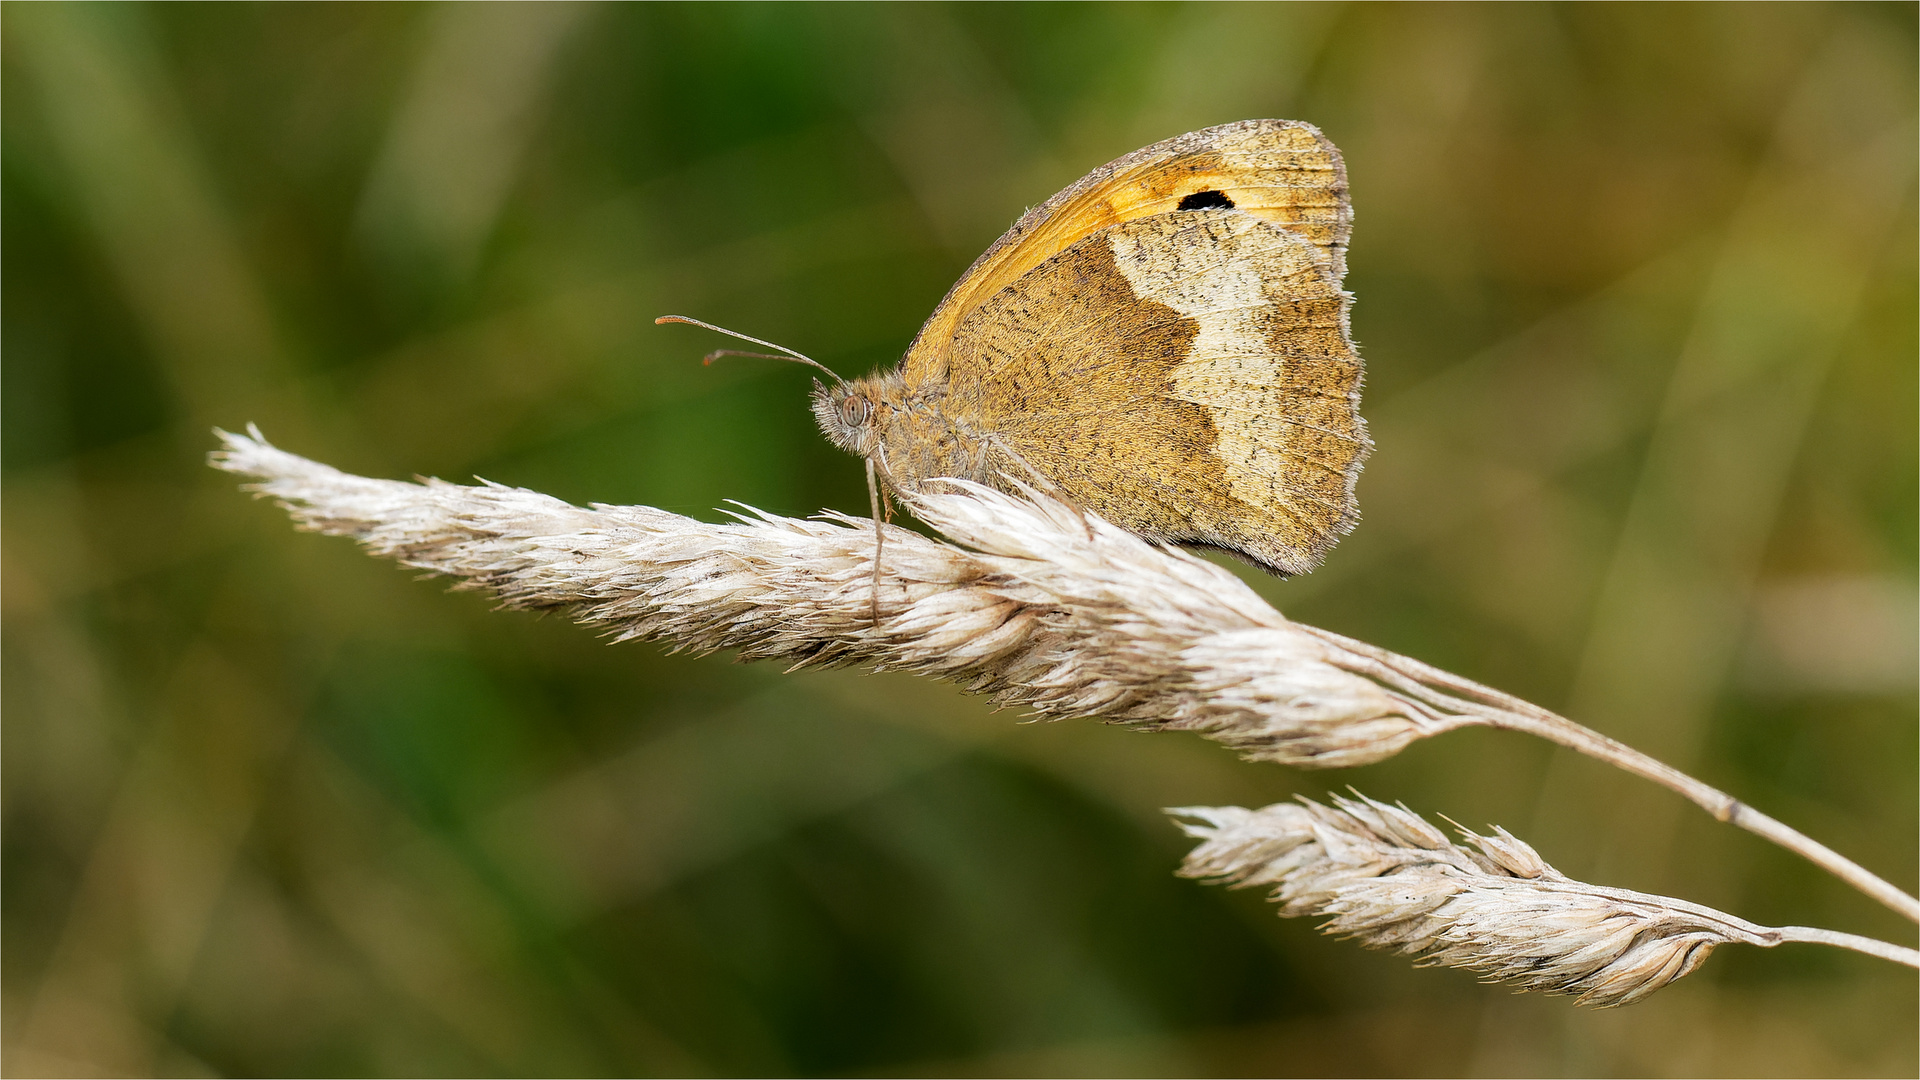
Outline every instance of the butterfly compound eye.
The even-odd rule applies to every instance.
[[[841,406],[841,414],[844,421],[850,426],[860,426],[866,422],[870,414],[870,406],[864,397],[853,395],[843,399]]]

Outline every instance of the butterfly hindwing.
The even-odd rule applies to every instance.
[[[1305,236],[1235,207],[1168,212],[1113,224],[1081,238],[974,307],[950,336],[942,413],[995,448],[980,478],[1037,470],[1075,500],[1150,538],[1227,548],[1284,574],[1309,570],[1355,518],[1353,484],[1370,444],[1357,408],[1362,365],[1345,332],[1347,301],[1324,251]]]

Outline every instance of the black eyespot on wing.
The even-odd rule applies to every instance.
[[[1221,190],[1205,190],[1192,193],[1184,197],[1178,205],[1177,210],[1192,210],[1214,208],[1233,208],[1236,204]]]

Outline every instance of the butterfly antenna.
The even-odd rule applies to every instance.
[[[822,371],[838,385],[844,385],[844,380],[829,368],[814,359],[780,345],[685,316],[667,315],[654,319],[656,325],[679,323],[697,326],[741,340],[757,344],[776,351],[775,353],[761,353],[727,349],[711,351],[703,359],[703,363],[710,364],[716,359],[729,356],[774,359],[808,364]]]

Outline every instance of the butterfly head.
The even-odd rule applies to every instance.
[[[883,425],[894,410],[893,380],[880,376],[827,385],[816,380],[812,397],[812,408],[818,424],[829,440],[846,451],[861,457],[872,457]]]

